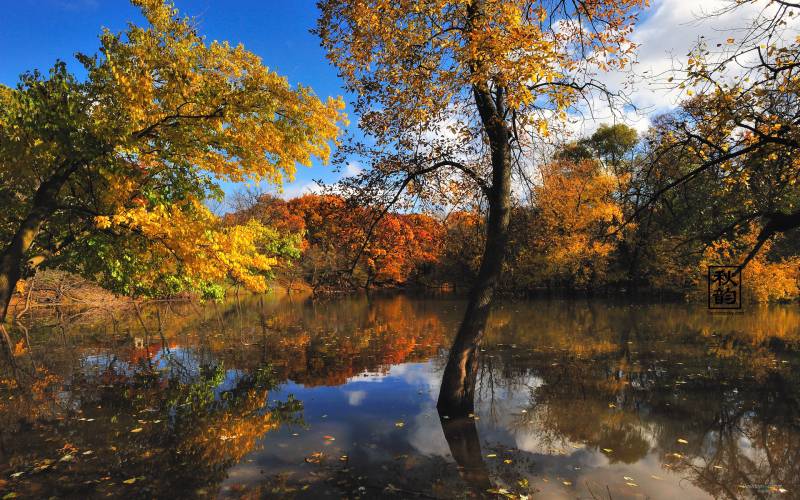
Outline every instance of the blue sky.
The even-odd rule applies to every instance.
[[[209,39],[227,40],[233,44],[240,43],[263,58],[264,64],[288,78],[290,82],[312,86],[321,97],[344,95],[335,69],[327,62],[317,37],[308,32],[316,23],[317,11],[314,0],[175,0],[176,7],[183,13],[198,18],[201,33]],[[124,30],[129,19],[140,25],[144,22],[137,9],[127,0],[17,0],[4,3],[0,24],[0,47],[4,48],[0,58],[0,83],[14,87],[20,74],[31,69],[48,70],[57,59],[65,60],[73,72],[80,75],[81,68],[73,56],[75,52],[95,53],[99,44],[98,36],[103,26],[117,32]],[[295,182],[285,188],[288,195],[297,192],[316,179],[335,182],[340,176],[329,166],[316,164],[311,168],[299,167]],[[236,187],[226,186],[226,191],[232,191]]]
[[[265,64],[294,82],[312,86],[320,97],[342,95],[343,91],[335,70],[327,61],[316,37],[308,31],[315,25],[317,11],[314,0],[174,0],[181,13],[195,17],[199,21],[200,31],[210,39],[226,40],[232,43],[242,43],[250,50],[261,56]],[[77,51],[93,53],[97,50],[100,30],[104,26],[120,32],[129,20],[139,23],[143,21],[138,11],[126,0],[7,0],[3,6],[3,15],[0,19],[0,83],[14,86],[20,73],[30,69],[47,70],[58,57],[68,62],[73,70],[80,74],[80,68],[72,55]],[[637,73],[663,74],[685,55],[703,33],[711,46],[729,35],[731,28],[746,23],[748,17],[762,7],[766,0],[724,16],[699,21],[699,16],[727,5],[727,0],[653,0],[634,31],[633,41],[639,44]],[[647,128],[651,114],[669,110],[681,99],[681,93],[640,82],[632,95],[634,102],[647,113],[622,117],[641,132]],[[333,183],[346,173],[335,173],[332,167],[318,164],[311,168],[299,168],[296,180],[284,188],[286,197],[297,195],[313,186],[314,178]],[[597,124],[608,121],[611,115],[600,101],[593,106],[598,120],[579,123],[574,127],[576,134],[590,134]],[[624,79],[622,74],[607,74],[601,77],[611,88],[618,88]],[[358,170],[356,165],[351,165],[345,172],[351,174]],[[225,191],[232,192],[236,188],[228,185]],[[351,124],[356,120],[350,111]]]

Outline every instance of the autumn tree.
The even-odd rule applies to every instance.
[[[485,246],[481,266],[445,371],[438,407],[449,412],[469,412],[472,406],[477,354],[501,271],[509,237],[512,191],[512,169],[519,164],[525,147],[547,132],[548,118],[565,117],[570,107],[594,90],[604,90],[594,77],[596,71],[626,65],[634,46],[627,40],[638,10],[647,0],[595,1],[440,0],[391,2],[386,0],[323,0],[317,31],[330,58],[344,78],[348,89],[358,96],[354,108],[360,116],[360,126],[373,140],[352,146],[351,151],[370,160],[373,168],[355,179],[364,193],[376,196],[381,204],[390,204],[402,198],[404,193],[413,197],[451,192],[451,187],[469,186],[485,197],[488,208]],[[380,187],[391,194],[382,197]]]
[[[706,227],[698,236],[707,244],[721,238],[733,238],[750,232],[753,223],[758,226],[758,234],[742,261],[746,266],[773,237],[800,227],[800,193],[798,189],[800,132],[800,106],[800,44],[790,23],[800,12],[800,4],[794,2],[767,1],[762,2],[730,2],[717,14],[739,12],[751,3],[758,3],[762,7],[746,27],[732,31],[730,36],[716,45],[703,41],[690,53],[683,66],[668,80],[684,93],[684,101],[676,112],[658,122],[652,157],[652,165],[680,164],[684,169],[665,176],[655,168],[653,175],[660,178],[642,213],[664,201],[672,191],[694,189],[706,197]]]
[[[267,180],[277,184],[293,176],[297,163],[309,165],[313,157],[327,159],[330,142],[336,138],[343,105],[339,100],[320,101],[308,87],[292,87],[285,78],[266,68],[255,54],[226,42],[207,42],[197,31],[192,19],[180,17],[172,5],[161,0],[132,0],[141,9],[148,24],[142,27],[131,24],[123,33],[102,32],[98,55],[77,55],[88,76],[81,81],[70,74],[63,62],[57,62],[48,74],[25,73],[15,89],[0,86],[0,191],[6,202],[0,212],[3,247],[0,256],[0,305],[4,319],[17,280],[40,265],[57,265],[94,278],[117,292],[143,295],[188,290],[205,290],[229,276],[257,291],[267,287],[262,273],[275,263],[269,249],[277,234],[253,221],[225,228],[204,202],[222,196],[217,181]]]
[[[372,228],[367,207],[353,206],[340,196],[308,194],[286,201],[270,195],[263,195],[228,216],[228,220],[239,221],[256,220],[269,227],[274,228],[285,238],[300,237],[301,258],[295,262],[283,262],[281,276],[290,282],[300,277],[316,291],[337,291],[378,286],[405,285],[428,266],[437,262],[441,252],[443,227],[437,220],[426,214],[387,213]],[[373,235],[369,238],[364,237],[371,227]]]
[[[579,289],[589,288],[605,281],[610,259],[619,239],[613,235],[614,228],[623,220],[622,207],[618,196],[620,183],[627,183],[604,169],[595,159],[586,159],[575,162],[565,160],[553,162],[542,167],[542,183],[535,188],[536,201],[539,212],[539,223],[543,226],[542,241],[539,246],[545,253],[543,277]]]

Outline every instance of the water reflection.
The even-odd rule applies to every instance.
[[[797,379],[800,314],[791,307],[762,308],[738,316],[714,316],[679,305],[632,306],[598,302],[508,302],[493,315],[481,359],[474,416],[463,420],[436,413],[435,403],[449,339],[459,322],[462,304],[456,300],[395,297],[322,301],[257,299],[222,305],[154,307],[136,315],[61,322],[43,316],[30,329],[30,348],[22,349],[15,367],[5,366],[0,394],[0,490],[30,496],[320,497],[426,496],[440,498],[499,495],[556,498],[791,498],[799,490],[800,414]]]

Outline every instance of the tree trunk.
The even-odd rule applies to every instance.
[[[470,294],[465,314],[451,349],[443,377],[437,407],[443,413],[452,416],[466,415],[473,411],[475,386],[477,375],[479,346],[486,327],[491,307],[500,276],[509,238],[508,231],[510,219],[511,187],[511,160],[509,144],[509,132],[503,119],[502,92],[498,90],[498,96],[495,102],[488,90],[475,87],[474,91],[475,99],[491,147],[492,185],[488,192],[489,209],[486,241],[479,274]]]
[[[46,181],[41,184],[34,195],[30,210],[19,226],[12,239],[0,254],[0,323],[5,322],[13,293],[18,282],[21,277],[26,253],[30,248],[43,223],[54,211],[56,204],[56,197],[68,178],[76,170],[76,165],[61,169]]]

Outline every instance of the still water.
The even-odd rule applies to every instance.
[[[751,308],[743,314],[719,316],[682,304],[635,305],[598,301],[514,301],[499,304],[484,340],[475,415],[464,420],[438,414],[435,405],[446,352],[464,306],[458,299],[386,296],[311,301],[303,298],[254,298],[223,304],[150,306],[137,313],[41,311],[26,321],[28,333],[18,328],[15,366],[0,360],[0,498],[156,498],[468,498],[472,497],[621,499],[800,498],[800,310],[795,306]]]

